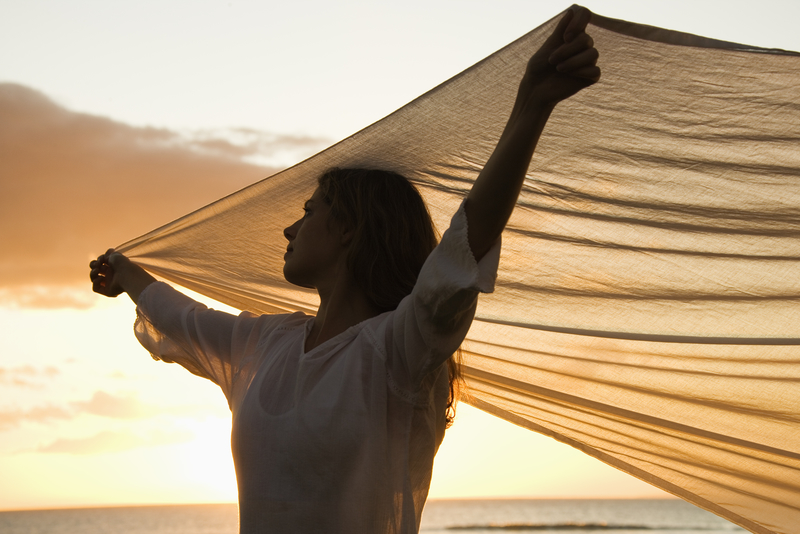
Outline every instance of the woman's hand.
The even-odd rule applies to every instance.
[[[105,254],[100,255],[96,260],[92,260],[89,265],[93,292],[109,297],[115,297],[126,291],[134,303],[138,303],[139,295],[148,285],[156,280],[146,271],[129,260],[126,256],[109,248]]]
[[[104,254],[100,255],[97,259],[90,262],[90,279],[92,282],[92,290],[97,293],[109,297],[116,297],[125,291],[123,287],[118,279],[116,270],[114,266],[122,259],[129,261],[126,257],[112,249],[108,249]]]
[[[525,107],[528,105],[550,107],[598,81],[600,77],[600,70],[596,64],[599,56],[592,39],[586,32],[586,28],[591,19],[592,13],[582,6],[572,6],[561,20],[551,35],[529,61],[519,89],[517,105]]]

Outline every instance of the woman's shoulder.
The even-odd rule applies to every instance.
[[[314,316],[298,311],[292,313],[280,314],[262,314],[258,315],[248,311],[242,311],[239,316],[242,320],[251,320],[256,322],[260,330],[291,330],[298,329],[302,330],[306,325]]]
[[[379,353],[385,358],[391,349],[392,332],[395,327],[395,317],[399,310],[395,310],[387,311],[361,322],[349,329],[353,337],[361,339],[361,343],[366,344]]]

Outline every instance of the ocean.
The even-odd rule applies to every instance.
[[[550,534],[584,534],[588,532],[601,532],[605,534],[724,534],[748,532],[725,520],[679,500],[557,500],[505,499],[475,500],[430,500],[424,511],[421,532],[427,534],[497,534],[503,532]],[[199,505],[141,506],[0,512],[0,534],[237,534],[237,508],[235,504],[204,504]]]

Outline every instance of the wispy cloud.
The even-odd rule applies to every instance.
[[[269,165],[291,153],[303,158],[326,145],[324,140],[299,136],[282,136],[246,129],[193,132],[179,132],[158,128],[130,126],[101,117],[69,111],[35,90],[17,84],[0,84],[0,234],[4,238],[0,259],[0,304],[27,307],[86,307],[93,302],[88,283],[88,261],[94,255],[148,231],[271,174],[287,162]]]
[[[66,420],[74,418],[74,413],[67,409],[57,406],[49,405],[37,407],[26,411],[17,409],[0,411],[0,431],[5,431],[17,427],[24,422],[50,423],[59,420]]]
[[[101,391],[96,391],[89,401],[75,402],[71,403],[75,413],[85,413],[109,418],[120,419],[138,419],[151,417],[156,415],[160,412],[157,407],[141,402],[135,395],[123,396],[117,396]]]
[[[145,419],[163,415],[199,418],[204,418],[210,415],[221,415],[225,412],[221,407],[192,405],[188,406],[174,406],[162,407],[140,401],[135,395],[115,395],[102,391],[96,391],[89,400],[72,402],[65,406],[46,405],[27,410],[15,409],[0,410],[0,431],[6,431],[17,427],[27,422],[32,422],[42,424],[48,424],[63,420],[70,420],[82,415],[90,415],[119,420],[128,420]]]
[[[45,385],[39,380],[44,379],[49,379],[61,373],[55,366],[39,367],[28,365],[11,368],[0,367],[0,384],[5,385],[34,388],[41,388]]]
[[[255,164],[270,167],[278,166],[282,167],[296,163],[312,155],[331,143],[329,139],[318,137],[297,135],[275,134],[247,128],[222,129],[181,132],[183,145],[198,152],[217,155],[221,157],[234,157]]]
[[[154,431],[146,436],[142,436],[126,431],[104,431],[86,438],[59,439],[35,448],[35,452],[48,453],[60,453],[78,455],[84,455],[119,452],[142,447],[150,447],[188,442],[195,438],[190,431],[181,430],[169,431],[171,432]]]

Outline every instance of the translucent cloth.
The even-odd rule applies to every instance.
[[[752,48],[596,16],[589,30],[601,54],[602,81],[556,108],[540,142],[517,207],[505,233],[497,292],[482,298],[466,344],[465,370],[473,406],[554,438],[757,533],[796,532],[800,521],[800,204],[800,54]],[[494,147],[510,110],[526,61],[555,26],[552,20],[380,121],[307,160],[118,248],[155,274],[236,307],[258,312],[316,309],[317,296],[283,281],[284,227],[296,219],[322,171],[333,166],[388,168],[405,174],[420,186],[439,228],[444,227]]]

